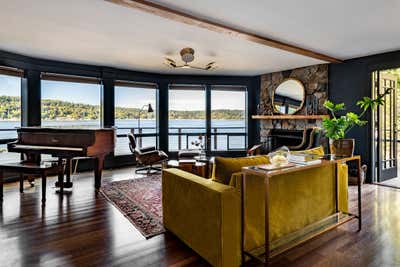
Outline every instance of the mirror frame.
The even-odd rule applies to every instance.
[[[304,106],[306,98],[306,92],[305,88],[303,84],[299,79],[293,78],[285,78],[284,80],[280,82],[278,86],[273,90],[272,95],[271,102],[273,109],[274,112],[278,114],[285,115],[293,115],[300,111]],[[283,113],[277,110],[274,104],[275,93],[278,88],[280,85],[288,80],[292,80],[298,83],[303,91],[303,99],[299,107],[296,111],[291,114],[289,114]]]

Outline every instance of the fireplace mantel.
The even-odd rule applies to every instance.
[[[267,120],[321,120],[325,118],[329,118],[329,115],[252,115],[252,119]]]

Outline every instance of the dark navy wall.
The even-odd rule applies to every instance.
[[[355,105],[356,101],[364,96],[371,96],[372,91],[371,86],[371,73],[375,70],[380,70],[400,67],[400,51],[353,59],[344,62],[339,64],[331,64],[329,67],[329,99],[335,102],[345,102],[348,111],[359,111],[358,107]],[[356,144],[355,153],[362,155],[362,161],[368,165],[369,168],[367,180],[371,183],[372,149],[372,127],[371,114],[369,113],[365,115],[369,123],[368,126],[355,128],[349,133],[348,137],[356,139]]]

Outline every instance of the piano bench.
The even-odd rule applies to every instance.
[[[53,164],[44,162],[39,164],[27,162],[23,162],[9,163],[4,163],[0,164],[0,202],[3,201],[3,188],[4,178],[3,174],[6,170],[7,172],[20,173],[20,193],[23,193],[23,189],[24,175],[40,175],[42,178],[42,205],[45,205],[46,197],[46,179],[49,174],[54,174],[55,172],[59,173],[59,174],[63,172],[63,166],[58,164]],[[60,188],[61,193],[63,188]]]

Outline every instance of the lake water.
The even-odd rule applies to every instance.
[[[171,151],[175,151],[179,149],[179,140],[177,135],[179,127],[181,133],[196,133],[194,136],[190,136],[183,135],[180,142],[182,149],[187,147],[192,148],[191,142],[197,138],[197,133],[201,133],[205,133],[205,120],[170,120],[169,123],[170,130],[169,145]],[[236,136],[218,135],[215,139],[212,135],[212,150],[227,150],[229,140],[229,149],[245,149],[246,144],[244,136]],[[242,120],[212,120],[212,133],[215,127],[218,133],[245,133],[245,122]],[[43,126],[55,127],[92,128],[99,127],[99,121],[44,121]],[[138,120],[116,120],[117,134],[126,134],[130,132],[133,127],[137,133]],[[115,154],[118,155],[129,154],[128,139],[125,137],[119,137],[117,141]],[[142,133],[156,133],[156,124],[155,120],[141,120],[141,128],[144,128]],[[0,121],[0,129],[13,129],[20,126],[20,122],[14,121]],[[151,146],[156,145],[156,137],[143,137],[141,141],[143,146]],[[16,132],[12,130],[10,131],[0,131],[0,139],[16,138]],[[0,149],[4,149],[5,145],[1,145]]]

